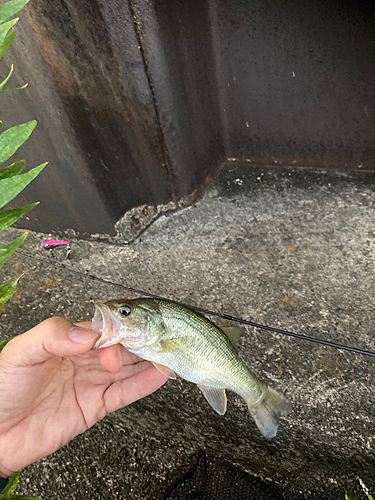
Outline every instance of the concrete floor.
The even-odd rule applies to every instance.
[[[71,268],[166,297],[273,326],[375,352],[375,332],[373,324],[375,313],[375,173],[342,173],[320,170],[276,167],[259,167],[233,162],[227,165],[194,206],[160,217],[132,244],[125,246],[93,241],[71,240],[75,258],[68,261],[58,249],[53,256],[39,247],[49,235],[31,233],[23,247],[37,257],[63,263]],[[253,370],[292,401],[293,413],[281,421],[277,438],[266,442],[260,435],[247,411],[245,402],[235,394],[229,394],[228,411],[222,418],[212,410],[196,387],[182,380],[170,381],[155,394],[110,416],[57,452],[23,470],[19,493],[59,499],[103,499],[107,498],[152,499],[154,489],[168,475],[168,471],[202,448],[262,477],[304,492],[306,498],[316,475],[326,462],[353,471],[374,491],[375,441],[375,376],[374,359],[247,327],[243,332],[239,347],[239,354]],[[1,270],[1,281],[12,279],[21,272],[25,273],[15,297],[0,312],[0,340],[21,333],[49,316],[62,315],[74,321],[89,319],[93,313],[92,300],[115,298],[124,293],[111,286],[100,284],[42,264],[27,257],[16,255]],[[8,242],[19,230],[13,229],[0,235],[1,242]]]

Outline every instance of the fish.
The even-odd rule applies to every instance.
[[[226,390],[230,390],[241,396],[246,402],[251,415],[263,436],[269,440],[277,434],[279,417],[288,415],[291,410],[290,402],[253,373],[238,355],[236,346],[239,339],[238,327],[220,328],[201,314],[188,307],[171,301],[151,298],[111,300],[104,303],[96,301],[94,315],[91,328],[101,334],[93,349],[100,349],[118,343],[122,344],[127,350],[152,363],[162,373],[172,379],[179,377],[196,384],[212,407],[218,414],[223,415],[227,408]]]

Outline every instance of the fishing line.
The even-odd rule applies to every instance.
[[[270,331],[291,337],[343,350],[373,357],[375,357],[375,352],[368,351],[312,337],[260,324],[254,322],[231,316],[231,315],[219,313],[195,306],[189,305],[182,302],[172,300],[172,302],[181,305],[208,315],[214,316],[246,325]],[[66,267],[64,264],[52,262],[46,259],[41,259],[26,251],[15,251],[15,253],[28,257],[40,263],[45,264],[64,270],[81,277],[109,285],[120,288],[129,292],[160,300],[171,300],[164,297],[153,294],[104,279],[99,277],[70,268]]]

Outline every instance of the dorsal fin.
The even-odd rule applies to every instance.
[[[238,343],[241,335],[242,331],[240,327],[232,326],[221,326],[221,330],[223,331],[230,341],[235,349],[237,350]]]

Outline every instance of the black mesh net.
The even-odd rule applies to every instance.
[[[366,471],[362,470],[360,475],[346,467],[334,466],[327,464],[321,466],[319,471],[303,470],[285,479],[277,484],[262,480],[221,459],[209,456],[204,451],[200,451],[185,466],[172,470],[153,499],[159,500],[278,500],[310,499],[315,500],[372,500],[371,493],[368,488],[373,485],[372,477],[375,476],[375,471]]]

